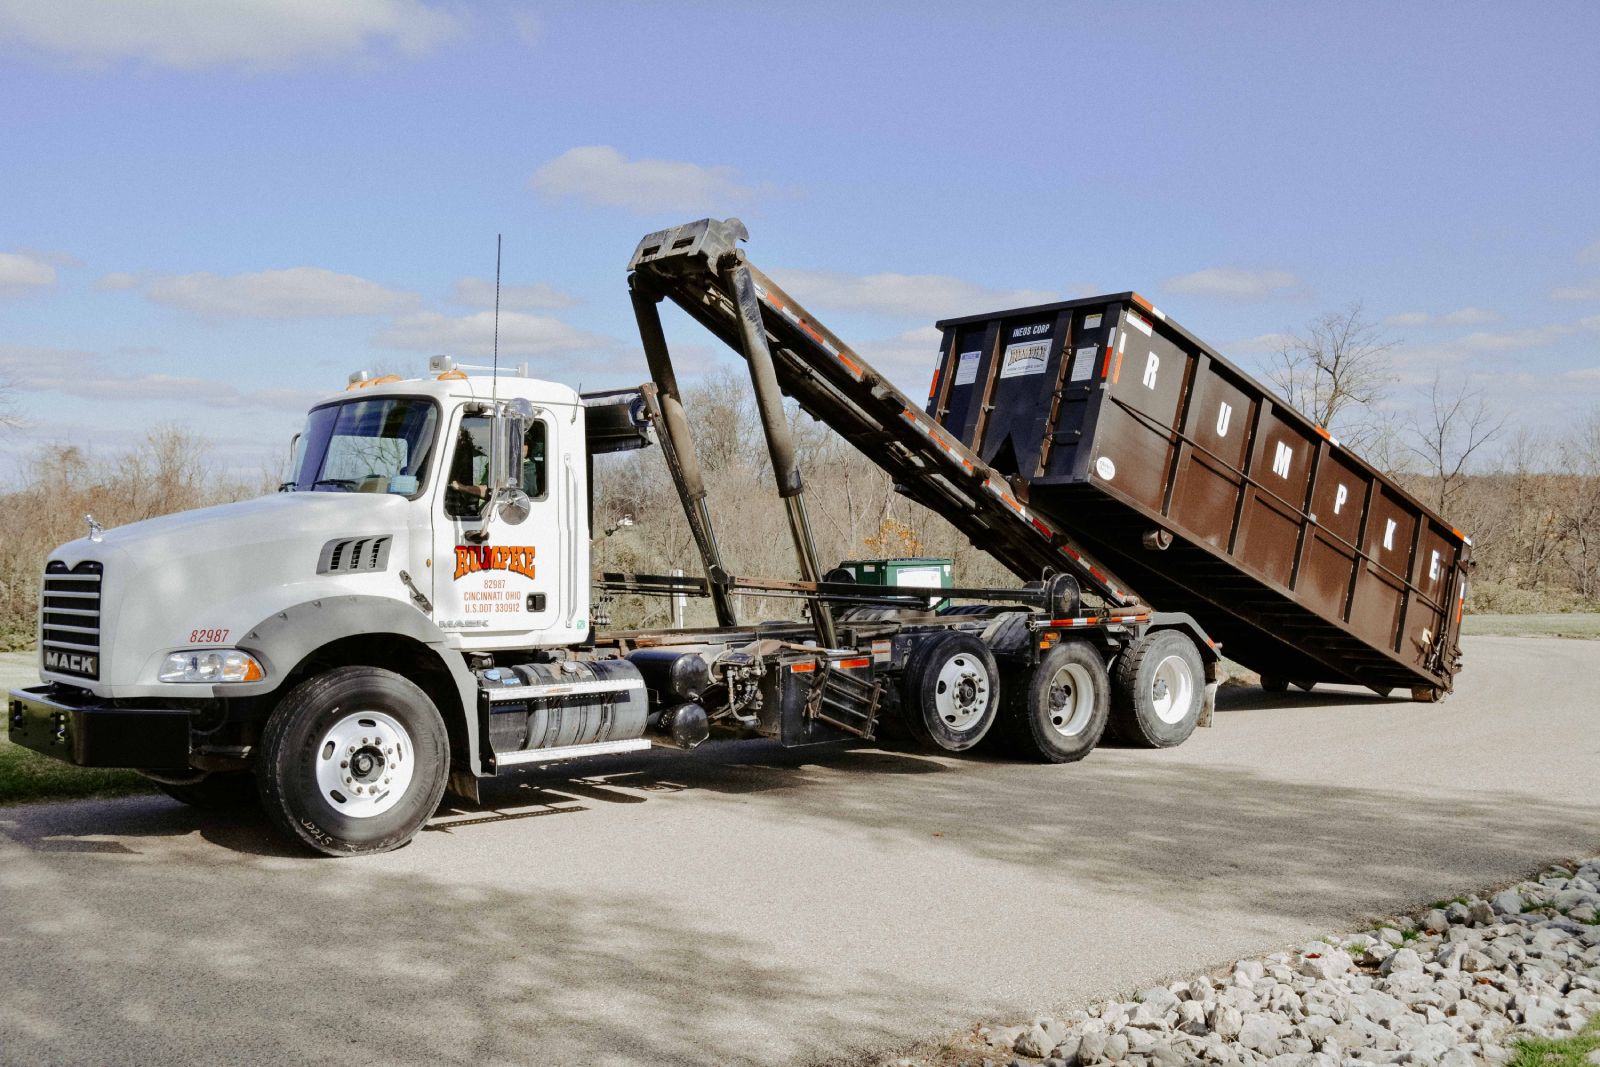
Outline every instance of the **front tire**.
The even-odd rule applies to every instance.
[[[1087,756],[1101,740],[1109,715],[1109,680],[1103,658],[1094,647],[1083,641],[1068,641],[1045,652],[1034,669],[1008,688],[1006,704],[992,734],[1000,750],[1016,758],[1052,763],[1074,762]]]
[[[907,666],[903,692],[904,721],[920,745],[933,751],[958,752],[971,748],[983,738],[995,720],[999,705],[998,671],[993,656],[981,640],[971,634],[949,631],[929,637],[913,653]]]
[[[1112,727],[1121,740],[1141,747],[1156,748],[1174,747],[1187,739],[1196,727],[1202,709],[1205,684],[1203,663],[1192,641],[1178,630],[1149,631],[1118,658],[1112,698]]]
[[[335,856],[390,851],[408,842],[439,806],[448,776],[448,742],[444,722],[426,694],[406,678],[382,668],[355,666],[335,669],[300,684],[285,697],[265,725],[258,775],[263,806],[278,829],[316,851]]]

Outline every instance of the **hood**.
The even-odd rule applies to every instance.
[[[406,567],[410,551],[408,521],[413,504],[403,497],[386,494],[338,493],[281,493],[142,521],[104,531],[100,542],[84,537],[60,547],[49,557],[72,567],[86,559],[102,563],[99,690],[149,685],[167,652],[189,647],[232,646],[257,624],[284,608],[323,596],[344,593],[407,597],[397,572]],[[386,564],[381,570],[334,574],[317,573],[324,548],[332,540],[389,536]]]
[[[235,552],[252,546],[307,542],[323,532],[329,537],[401,532],[409,503],[405,498],[390,494],[313,492],[309,493],[274,493],[257,498],[171,514],[105,530],[99,543],[84,537],[60,547],[50,557],[72,564],[82,559],[117,560],[138,565],[152,560],[177,558],[226,546]]]

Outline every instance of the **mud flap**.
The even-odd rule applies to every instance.
[[[481,803],[479,789],[479,779],[468,770],[452,769],[447,784],[447,792],[475,804]]]

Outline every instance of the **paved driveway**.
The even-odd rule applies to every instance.
[[[497,784],[481,807],[448,809],[407,849],[356,861],[306,858],[284,848],[254,815],[206,816],[157,796],[0,809],[0,1059],[16,1063],[791,1064],[880,1053],[983,1017],[1051,1009],[1326,932],[1378,913],[1516,876],[1552,858],[1600,851],[1600,702],[1593,697],[1600,642],[1470,638],[1459,693],[1438,706],[1379,700],[1354,692],[1269,697],[1252,690],[1226,694],[1216,726],[1171,752],[1105,749],[1065,769],[842,747],[789,753],[765,743],[618,759]]]

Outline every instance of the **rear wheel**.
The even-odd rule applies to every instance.
[[[1014,757],[1052,763],[1066,763],[1082,759],[1100,742],[1109,716],[1109,679],[1102,657],[1096,649],[1083,641],[1069,641],[1048,650],[1030,672],[1017,678],[1017,684],[1010,689],[993,733],[999,749]]]
[[[269,816],[282,831],[317,851],[334,856],[389,851],[409,841],[438,807],[447,779],[448,744],[444,722],[427,696],[413,683],[392,671],[371,667],[342,667],[303,683],[288,694],[269,719],[263,734],[259,777],[263,802]]]
[[[1197,724],[1203,703],[1204,665],[1192,641],[1179,630],[1150,631],[1118,658],[1112,697],[1112,727],[1121,740],[1144,747],[1159,748],[1176,746],[1188,738]]]
[[[999,704],[998,672],[993,657],[981,640],[969,634],[952,631],[929,637],[914,651],[906,670],[903,692],[904,720],[919,744],[934,750],[954,752],[969,749],[986,735],[996,716]]]

